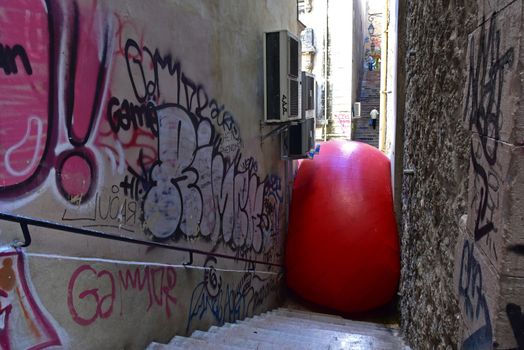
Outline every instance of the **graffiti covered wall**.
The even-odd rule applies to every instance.
[[[463,349],[524,349],[522,308],[524,303],[524,233],[522,226],[524,219],[524,155],[523,62],[524,56],[523,43],[524,9],[522,1],[471,1],[467,4],[440,1],[398,2],[406,12],[405,42],[406,93],[404,125],[404,166],[403,189],[403,214],[401,300],[402,327],[411,346],[417,348],[445,347]]]
[[[0,107],[0,213],[0,242],[6,246],[16,240],[26,242],[27,248],[6,251],[1,273],[17,276],[17,284],[0,285],[3,324],[0,333],[3,348],[45,347],[59,344],[75,348],[142,347],[152,340],[167,341],[174,335],[245,317],[275,304],[278,300],[286,205],[284,165],[280,160],[277,140],[260,141],[259,121],[263,111],[262,32],[286,28],[297,33],[296,2],[176,1],[155,2],[154,6],[131,0],[108,1],[98,0],[9,0],[0,4]],[[87,335],[96,335],[97,342],[89,345],[80,341]],[[139,325],[144,332],[133,332]]]
[[[458,294],[462,317],[459,344],[463,349],[523,348],[524,344],[521,306],[524,302],[523,236],[522,223],[524,211],[522,200],[524,194],[523,111],[519,104],[524,94],[522,90],[522,47],[523,7],[521,1],[508,1],[503,3],[491,4],[485,3],[481,9],[476,29],[469,36],[467,58],[468,74],[463,97],[463,123],[472,134],[469,150],[470,157],[468,208],[463,252],[457,251],[455,264],[461,266],[459,274],[454,274],[458,283]]]

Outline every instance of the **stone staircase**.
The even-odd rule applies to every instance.
[[[379,118],[377,121],[376,128],[374,129],[369,125],[370,117],[370,116],[353,119],[354,134],[352,139],[361,142],[366,143],[374,147],[378,148],[379,136]]]
[[[213,326],[206,332],[196,331],[189,337],[176,336],[167,344],[151,343],[146,350],[197,349],[255,349],[259,350],[280,349],[288,350],[325,349],[350,349],[371,350],[382,349],[386,350],[409,349],[404,343],[396,327],[388,326],[365,322],[347,320],[342,317],[299,310],[281,308],[231,324],[227,323],[220,327]]]
[[[352,138],[353,140],[363,142],[378,148],[379,134],[379,120],[377,120],[377,125],[374,130],[369,124],[370,112],[374,107],[379,111],[380,101],[380,70],[373,71],[365,70],[363,78],[359,101],[361,102],[361,118],[353,119],[354,126]]]

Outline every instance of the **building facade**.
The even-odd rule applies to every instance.
[[[365,28],[365,21],[366,5],[364,1],[358,0],[353,1],[333,0],[306,0],[299,2],[301,11],[299,18],[307,28],[308,33],[313,33],[313,48],[309,45],[307,40],[312,35],[304,35],[302,44],[303,56],[303,70],[309,70],[314,74],[318,82],[317,125],[317,138],[325,139],[330,138],[351,138],[351,122],[354,102],[358,100],[363,71]]]

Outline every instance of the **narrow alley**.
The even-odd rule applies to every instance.
[[[4,350],[54,349],[389,349],[524,349],[524,0],[156,0],[2,0],[0,4],[0,346]]]

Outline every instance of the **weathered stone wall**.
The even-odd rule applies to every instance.
[[[401,287],[403,328],[410,342],[417,347],[455,347],[467,349],[524,349],[522,305],[524,305],[524,232],[522,224],[524,220],[524,117],[522,106],[524,94],[523,5],[521,0],[478,0],[460,7],[452,2],[425,2],[410,3],[407,12],[407,69],[404,167],[414,169],[414,176],[405,177],[403,185],[403,273]]]
[[[466,48],[469,34],[477,24],[477,1],[458,2],[439,0],[419,1],[408,1],[407,7],[406,48],[406,92],[404,160],[404,169],[414,169],[414,175],[404,175],[402,191],[403,212],[401,233],[402,273],[400,288],[402,328],[410,344],[415,348],[435,348],[456,347],[458,340],[459,311],[453,285],[454,254],[459,230],[459,220],[466,212],[469,154],[469,133],[462,128],[462,95],[467,74]]]
[[[278,137],[260,142],[259,122],[263,114],[263,32],[284,29],[298,34],[296,0],[219,1],[61,0],[1,2],[0,8],[0,246],[0,347],[8,349],[44,348],[57,345],[70,349],[142,349],[151,341],[167,342],[171,337],[251,315],[278,305],[282,280],[282,255],[287,201],[285,165],[280,159]],[[25,248],[14,241],[25,241]]]

